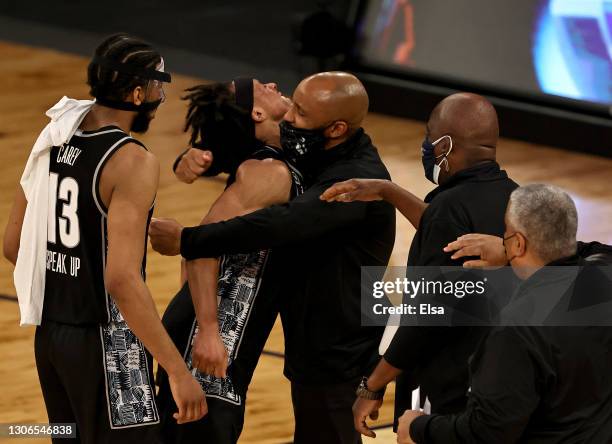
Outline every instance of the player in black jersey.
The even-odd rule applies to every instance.
[[[158,184],[159,162],[129,131],[145,132],[164,98],[162,82],[170,82],[170,76],[163,70],[163,59],[151,46],[122,33],[108,38],[97,48],[88,69],[88,83],[96,100],[84,114],[77,129],[67,142],[50,150],[46,269],[41,325],[37,327],[35,342],[36,363],[50,423],[76,423],[78,443],[161,443],[161,435],[150,352],[169,374],[170,388],[179,411],[173,417],[180,423],[198,420],[207,412],[204,394],[163,327],[145,281],[146,237]],[[27,203],[21,187],[7,233],[11,239],[18,239]]]
[[[225,255],[218,259],[204,259],[186,264],[184,278],[189,280],[173,299],[163,317],[163,322],[179,349],[184,350],[186,362],[195,372],[206,392],[209,412],[201,421],[177,426],[171,421],[164,422],[164,431],[167,441],[178,444],[209,442],[223,444],[236,443],[242,430],[247,389],[261,353],[278,313],[279,296],[274,251],[262,250],[249,254]],[[190,183],[202,174],[213,175],[224,172],[229,174],[228,186],[203,219],[203,224],[229,219],[274,204],[283,203],[303,192],[303,180],[299,172],[285,162],[280,146],[279,122],[290,106],[290,101],[281,95],[274,83],[264,84],[255,79],[239,78],[232,82],[197,86],[188,90],[189,107],[186,130],[191,130],[191,145],[195,147],[182,154],[175,164],[175,173],[180,180]],[[159,371],[161,411],[174,411],[164,373]]]
[[[325,203],[319,197],[332,183],[351,178],[390,178],[370,138],[360,126],[368,109],[368,96],[361,82],[353,75],[341,72],[317,73],[303,80],[294,92],[292,106],[280,124],[282,149],[307,177],[307,188],[303,194],[284,204],[269,207],[221,222],[185,228],[171,218],[152,221],[149,232],[153,248],[163,254],[173,255],[180,252],[187,261],[240,252],[250,252],[269,247],[284,266],[275,276],[282,282],[281,317],[285,339],[285,374],[291,381],[295,423],[294,443],[355,444],[361,440],[353,425],[352,404],[362,373],[367,372],[377,358],[377,351],[383,329],[361,326],[361,266],[386,266],[392,250],[395,233],[395,210],[383,201],[346,205]]]

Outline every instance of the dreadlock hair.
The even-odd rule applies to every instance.
[[[124,33],[120,33],[109,36],[95,49],[95,56],[100,56],[117,62],[135,64],[145,68],[155,68],[161,61],[161,56],[152,46],[145,42]],[[90,87],[90,95],[94,97],[103,97],[111,100],[122,101],[138,86],[147,88],[149,79],[115,71],[90,62],[87,72],[88,76],[87,83]]]
[[[190,145],[196,147],[209,150],[213,153],[213,163],[204,175],[213,176],[223,172],[233,176],[240,164],[248,158],[262,143],[255,139],[249,129],[252,125],[251,118],[251,111],[238,106],[235,95],[230,89],[231,83],[212,83],[194,86],[186,90],[187,94],[181,99],[189,101],[184,132],[190,131]]]

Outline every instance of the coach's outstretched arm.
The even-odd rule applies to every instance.
[[[319,199],[320,194],[336,180],[314,185],[302,195],[287,203],[266,208],[241,217],[234,218],[224,222],[189,228],[184,228],[173,219],[157,219],[152,221],[150,229],[151,242],[154,249],[162,254],[169,255],[181,254],[188,260],[207,257],[215,257],[225,254],[243,253],[292,244],[313,239],[342,227],[361,222],[365,219],[368,203],[358,202],[348,204],[328,203]]]
[[[203,417],[207,410],[204,394],[199,384],[189,372],[182,358],[162,324],[150,293],[144,281],[142,273],[142,261],[145,245],[142,241],[145,237],[148,214],[154,200],[158,185],[159,169],[159,162],[152,154],[135,144],[127,144],[109,160],[108,168],[104,168],[101,180],[112,186],[112,193],[108,207],[108,247],[105,280],[106,288],[113,298],[130,328],[160,364],[168,373],[173,396],[179,409],[179,413],[174,415],[179,423],[194,421]]]
[[[383,200],[388,202],[392,205],[406,217],[417,230],[419,228],[421,217],[428,205],[421,199],[407,190],[389,180],[377,179],[351,179],[347,181],[336,183],[323,192],[320,198],[325,201],[330,202],[346,202]]]

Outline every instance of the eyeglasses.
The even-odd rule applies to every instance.
[[[505,237],[503,238],[503,242],[504,242],[509,239],[515,236],[517,236],[515,235],[519,232],[514,232],[513,234],[507,237]]]
[[[159,92],[161,101],[164,102],[166,97],[163,85],[164,82],[157,80],[153,79],[151,80],[150,81],[148,91],[158,90]]]

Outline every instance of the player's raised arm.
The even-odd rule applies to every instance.
[[[129,326],[169,375],[172,392],[179,410],[175,417],[179,423],[199,420],[206,412],[204,393],[199,385],[189,372],[181,356],[163,327],[151,296],[142,276],[142,259],[144,252],[148,213],[154,201],[159,175],[159,163],[155,157],[136,144],[126,144],[109,162],[103,172],[101,182],[112,184],[112,193],[108,207],[108,249],[105,276],[105,283],[107,290],[112,296]]]
[[[188,184],[192,183],[199,177],[205,173],[211,165],[213,161],[212,153],[210,151],[197,148],[189,148],[178,156],[173,166],[173,170],[176,177],[181,181]]]

